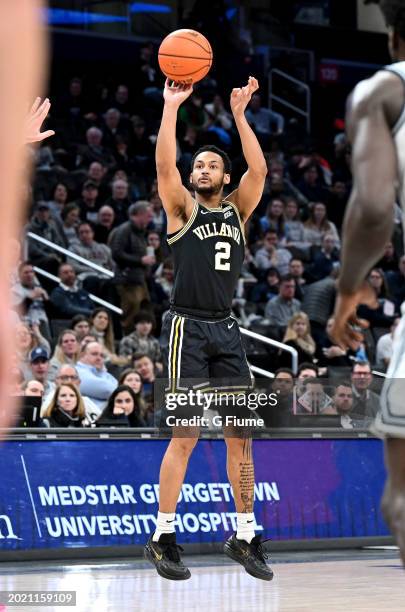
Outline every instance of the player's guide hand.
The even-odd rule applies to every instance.
[[[230,100],[230,104],[233,115],[242,114],[245,110],[252,97],[253,93],[259,89],[259,85],[257,79],[251,76],[250,76],[248,80],[248,84],[241,88],[234,88],[231,93]]]
[[[358,348],[358,342],[362,342],[364,338],[361,331],[369,327],[369,322],[363,319],[357,318],[357,306],[360,304],[365,304],[374,309],[379,305],[375,292],[368,282],[364,282],[358,291],[351,294],[345,294],[338,291],[334,314],[334,323],[330,335],[337,345],[345,349],[351,348],[354,349]]]
[[[43,141],[56,133],[52,130],[41,132],[42,125],[48,114],[51,104],[47,97],[41,104],[41,98],[37,96],[25,120],[24,135],[25,144]]]
[[[163,95],[166,104],[172,104],[176,106],[180,106],[191,94],[193,92],[193,88],[192,84],[178,83],[171,80],[167,78],[165,84]]]

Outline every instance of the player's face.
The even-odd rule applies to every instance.
[[[207,151],[200,154],[195,160],[193,170],[190,176],[190,181],[196,193],[209,196],[220,193],[224,186],[230,182],[230,175],[224,172],[224,164],[220,155]]]

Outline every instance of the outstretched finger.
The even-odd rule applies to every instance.
[[[36,119],[40,118],[47,115],[50,107],[50,103],[49,99],[46,98],[39,107],[36,111],[33,117]]]
[[[30,110],[30,114],[34,114],[37,110],[40,105],[41,101],[41,98],[39,97],[37,97],[34,102]]]
[[[38,141],[41,141],[54,135],[55,135],[55,131],[51,130],[47,130],[47,131],[40,133],[39,136]]]

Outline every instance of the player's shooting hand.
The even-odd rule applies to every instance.
[[[167,78],[165,84],[163,95],[166,104],[172,104],[178,107],[190,96],[193,91],[193,87],[192,84],[187,84],[175,82]]]
[[[51,104],[47,97],[41,104],[41,98],[37,97],[26,118],[24,129],[24,134],[25,144],[43,141],[45,139],[55,134],[54,130],[48,130],[44,132],[40,131],[43,123],[47,117]]]
[[[257,79],[251,76],[250,75],[247,85],[241,88],[234,88],[231,93],[230,102],[231,109],[234,116],[239,115],[244,113],[247,106],[250,101],[252,96],[254,92],[258,90],[259,86]]]
[[[359,342],[362,342],[364,338],[361,331],[369,327],[368,321],[358,318],[356,313],[358,304],[366,304],[371,308],[375,308],[379,305],[375,292],[369,284],[365,282],[358,291],[352,294],[348,294],[338,293],[335,306],[334,319],[334,323],[330,335],[337,345],[344,349],[352,348],[353,350],[357,350]]]

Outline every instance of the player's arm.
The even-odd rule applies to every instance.
[[[260,145],[253,131],[249,125],[245,116],[245,111],[253,93],[259,88],[258,82],[254,77],[249,77],[248,83],[245,87],[233,89],[231,96],[230,103],[235,122],[241,141],[244,156],[248,166],[248,169],[242,177],[240,182],[238,188],[226,198],[230,200],[237,206],[243,221],[248,219],[258,204],[262,196],[265,180],[267,173],[267,165]]]
[[[358,303],[375,303],[375,296],[364,281],[370,269],[382,256],[385,244],[390,240],[393,227],[393,207],[395,200],[397,180],[397,157],[388,116],[392,105],[393,89],[387,81],[394,79],[391,85],[403,88],[398,78],[391,75],[380,74],[368,81],[360,83],[356,88],[351,99],[351,108],[347,115],[348,131],[352,146],[353,187],[343,225],[342,266],[338,284],[338,293],[335,311],[335,324],[332,333],[338,344],[345,347],[352,346],[354,341],[362,338],[352,326],[359,324],[356,313]],[[403,100],[403,92],[400,88],[398,99]]]
[[[188,216],[186,209],[192,205],[192,197],[182,183],[181,176],[176,165],[176,126],[178,110],[182,102],[186,100],[192,91],[192,86],[177,84],[170,86],[170,82],[167,78],[164,91],[164,106],[162,118],[156,144],[156,164],[158,184],[158,190],[169,221],[175,217],[181,217]]]

